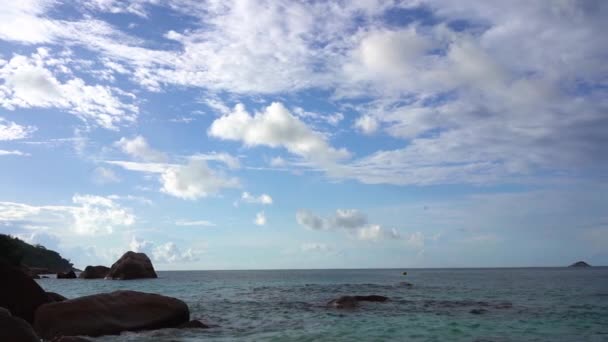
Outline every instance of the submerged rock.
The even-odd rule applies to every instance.
[[[583,261],[579,261],[569,266],[570,267],[584,268],[585,267],[590,267],[592,266]]]
[[[61,336],[77,336],[81,335],[90,336],[114,335],[126,331],[150,330],[176,327],[189,321],[189,310],[187,305],[179,299],[154,294],[131,291],[116,291],[116,292],[87,296],[54,303],[45,304],[38,308],[34,325],[35,329],[42,338],[51,339]]]
[[[10,312],[7,309],[0,307],[0,341],[30,342],[39,342],[40,338],[36,334],[31,326],[24,320],[18,317],[12,316]]]
[[[343,296],[328,302],[328,305],[337,308],[341,309],[345,309],[354,308],[358,306],[360,301],[380,302],[384,302],[388,300],[388,298],[384,296],[376,295],[371,295],[367,296]]]
[[[147,255],[143,253],[137,253],[130,251],[128,251],[117,261],[112,265],[105,279],[129,280],[131,279],[150,278],[157,278],[157,275],[151,262]]]
[[[75,273],[73,270],[69,270],[71,271],[57,273],[57,279],[73,279],[77,278]]]
[[[108,274],[110,270],[111,269],[105,266],[97,265],[99,266],[87,266],[84,271],[80,273],[79,278],[84,279],[101,279],[105,278]]]
[[[47,294],[30,276],[19,269],[10,265],[6,262],[0,259],[0,306],[9,310],[13,316],[19,317],[30,323],[34,321],[34,313],[39,306],[49,301]]]
[[[191,320],[191,321],[184,323],[178,326],[177,328],[182,329],[207,329],[211,327],[199,320]]]
[[[488,310],[479,308],[478,309],[474,309],[470,310],[470,313],[472,314],[481,315],[479,314],[484,314],[488,312]]]

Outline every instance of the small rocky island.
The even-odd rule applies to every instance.
[[[575,263],[574,263],[568,267],[582,268],[591,267],[591,265],[590,265],[584,261],[579,261]]]

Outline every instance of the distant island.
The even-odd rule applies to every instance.
[[[570,267],[582,268],[583,267],[590,267],[592,266],[583,261],[579,261],[569,266]]]
[[[41,245],[31,245],[15,237],[8,235],[0,234],[0,258],[15,266],[20,266],[33,271],[38,270],[32,273],[51,273],[68,272],[74,270],[73,265],[70,261],[62,257],[58,252],[48,249]]]

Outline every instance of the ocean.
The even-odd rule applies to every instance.
[[[95,338],[96,341],[402,341],[608,341],[608,266],[579,269],[565,268],[437,269],[285,270],[255,271],[159,271],[159,279],[123,281],[66,279],[41,279],[37,281],[45,290],[59,293],[69,298],[124,289],[157,293],[182,299],[189,305],[192,318],[217,326],[207,330],[185,330],[169,329]],[[352,311],[326,307],[328,301],[343,295],[368,295],[373,294],[388,296],[390,301],[382,303],[365,302]]]

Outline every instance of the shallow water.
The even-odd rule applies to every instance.
[[[57,292],[69,298],[123,289],[158,293],[183,299],[189,306],[193,317],[218,326],[207,330],[177,330],[171,329],[98,338],[94,341],[230,341],[235,339],[249,341],[345,341],[362,340],[385,341],[608,341],[608,266],[584,269],[558,268],[486,269],[411,269],[404,277],[401,270],[387,269],[363,270],[207,271],[188,271],[158,272],[160,279],[127,281],[56,279],[39,279],[39,284],[48,291]],[[391,301],[384,303],[364,303],[356,310],[342,310],[327,308],[325,302],[342,295],[362,295],[375,294],[388,296]],[[470,313],[475,309],[483,309],[481,314]],[[412,287],[404,286],[403,281],[413,283]]]

